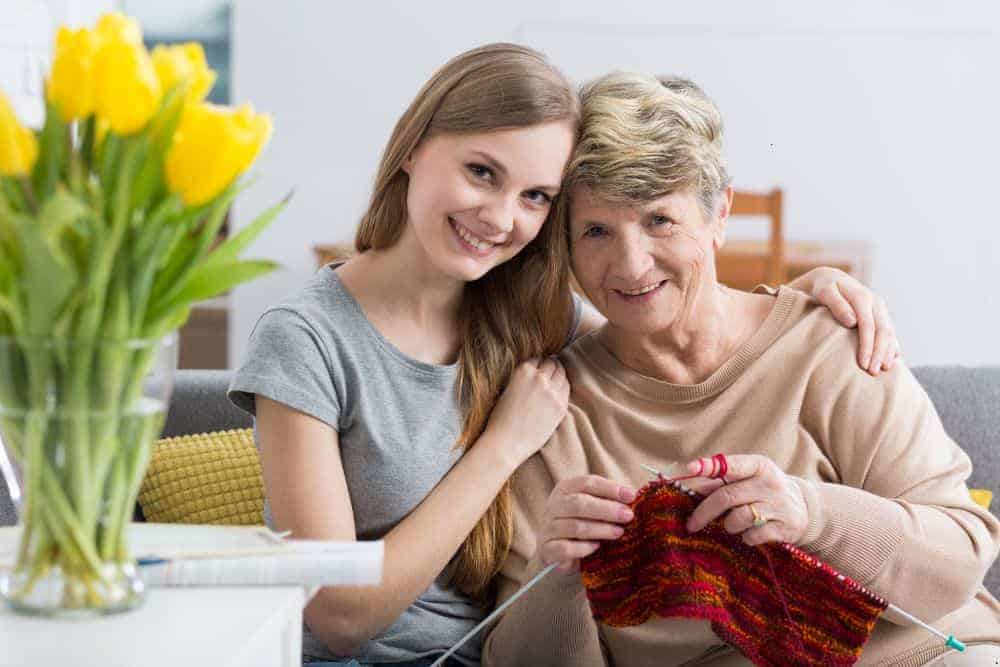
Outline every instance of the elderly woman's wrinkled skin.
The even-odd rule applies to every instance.
[[[674,193],[648,203],[620,205],[600,201],[582,187],[572,194],[570,237],[574,272],[591,301],[609,320],[604,344],[621,356],[622,363],[642,373],[684,384],[698,383],[736,350],[765,318],[773,300],[770,296],[741,293],[718,284],[715,277],[715,250],[724,243],[726,219],[731,205],[732,189],[728,187],[708,220],[697,197],[689,192]]]

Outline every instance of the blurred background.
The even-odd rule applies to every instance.
[[[821,263],[842,267],[872,286],[889,304],[908,364],[1000,364],[1000,239],[995,191],[1000,151],[1000,4],[970,0],[817,3],[786,0],[731,0],[618,2],[511,0],[502,3],[269,1],[259,0],[0,0],[0,84],[27,123],[40,122],[42,80],[57,24],[88,25],[104,11],[119,9],[141,20],[148,43],[200,40],[219,78],[211,99],[220,103],[252,102],[275,119],[274,137],[254,170],[259,181],[237,204],[229,218],[229,232],[292,189],[296,195],[280,219],[247,254],[280,262],[284,269],[199,308],[182,334],[182,366],[225,369],[237,365],[253,324],[266,307],[303,283],[338,243],[349,242],[367,199],[377,162],[396,119],[433,70],[460,51],[489,41],[515,41],[539,48],[577,82],[613,69],[635,69],[654,74],[679,74],[697,81],[719,104],[726,120],[726,153],[744,214],[730,221],[730,245],[720,258],[720,277],[737,288],[793,276]]]

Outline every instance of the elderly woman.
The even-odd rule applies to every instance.
[[[698,87],[689,82],[615,73],[587,85],[583,92],[582,138],[570,162],[563,209],[574,273],[589,299],[608,320],[605,326],[578,340],[561,356],[572,385],[569,414],[548,444],[520,469],[514,481],[515,540],[498,579],[498,602],[509,597],[545,565],[559,562],[562,567],[517,601],[486,637],[483,655],[485,665],[750,665],[715,635],[707,621],[655,617],[636,627],[616,628],[594,622],[576,565],[603,541],[619,538],[632,516],[627,504],[650,477],[643,464],[680,474],[702,470],[700,462],[720,451],[728,455],[727,483],[705,482],[698,487],[707,496],[688,519],[687,530],[698,531],[720,516],[725,529],[751,546],[779,540],[800,546],[907,611],[970,644],[966,654],[947,654],[941,641],[900,618],[883,614],[861,655],[861,665],[1000,665],[1000,606],[981,583],[998,550],[1000,522],[972,502],[965,482],[972,468],[967,455],[946,435],[929,399],[904,364],[874,378],[852,363],[856,337],[806,296],[785,288],[752,294],[730,290],[716,281],[714,253],[723,243],[733,194],[721,154],[722,121],[717,109]]]

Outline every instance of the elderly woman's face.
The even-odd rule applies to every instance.
[[[609,203],[593,196],[589,189],[581,186],[572,192],[570,212],[570,239],[573,271],[589,299],[612,325],[636,333],[652,333],[672,327],[688,313],[695,297],[702,289],[715,285],[714,250],[723,242],[724,216],[707,221],[697,196],[690,190],[671,194],[656,200],[629,206]]]

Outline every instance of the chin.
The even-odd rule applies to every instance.
[[[493,262],[488,263],[471,262],[462,258],[448,258],[451,260],[442,263],[441,270],[448,275],[457,280],[464,282],[473,282],[481,278],[496,266]]]

